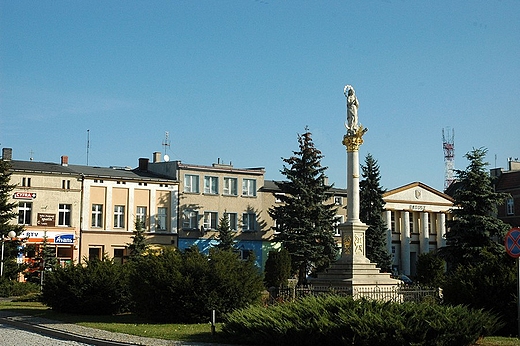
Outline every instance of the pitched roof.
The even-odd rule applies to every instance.
[[[520,189],[520,171],[506,171],[501,174],[497,181],[495,186],[497,191],[506,191],[516,189]]]
[[[171,183],[177,180],[147,171],[141,171],[136,169],[117,167],[103,167],[76,165],[62,165],[57,163],[26,161],[13,160],[10,161],[12,166],[11,170],[15,172],[40,173],[47,174],[53,174],[70,175],[83,176],[91,178],[117,179],[132,180],[147,180],[162,181]]]
[[[280,183],[282,181],[266,180],[264,182],[264,186],[260,187],[260,191],[267,192],[273,192],[280,191],[280,190],[276,183]],[[336,195],[347,195],[347,189],[344,189],[332,187],[328,192],[333,194]]]

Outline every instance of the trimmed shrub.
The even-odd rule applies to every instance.
[[[466,305],[472,308],[488,310],[500,315],[505,323],[505,327],[498,331],[498,335],[514,335],[518,332],[517,327],[517,299],[516,295],[517,281],[515,264],[515,260],[505,254],[497,256],[483,250],[482,255],[486,259],[481,262],[473,265],[461,266],[449,274],[443,287],[444,301],[449,304],[456,305]]]
[[[24,296],[32,293],[36,293],[40,292],[40,286],[36,284],[27,282],[19,282],[15,280],[11,280],[4,278],[0,278],[0,297],[7,297]]]
[[[96,260],[87,261],[85,266],[78,264],[73,264],[62,267],[57,267],[52,271],[45,273],[42,295],[42,302],[56,311],[81,314],[102,315],[113,314],[126,311],[129,303],[126,266],[118,264],[106,259],[102,261]]]
[[[253,260],[245,261],[240,260],[235,253],[230,251],[216,250],[210,251],[210,256],[202,255],[195,246],[181,253],[173,249],[165,249],[157,254],[151,254],[143,257],[134,263],[130,280],[130,285],[135,312],[141,315],[156,321],[181,323],[204,322],[209,321],[212,308],[220,315],[255,302],[259,301],[263,287],[261,278]]]
[[[223,334],[232,339],[239,340],[243,343],[269,345],[369,345],[472,345],[480,336],[488,335],[500,326],[496,316],[482,310],[472,310],[462,306],[448,307],[434,304],[418,303],[398,303],[363,300],[354,300],[349,297],[327,296],[309,297],[290,303],[266,307],[255,306],[235,311],[227,315],[223,327]]]
[[[264,279],[264,283],[266,288],[274,287],[287,286],[287,282],[291,275],[291,258],[289,252],[285,249],[278,250],[280,251],[274,250],[269,251],[265,266]]]

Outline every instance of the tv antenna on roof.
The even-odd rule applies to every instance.
[[[167,153],[167,148],[168,150],[170,146],[169,133],[168,131],[165,131],[165,138],[162,143],[162,145],[164,149],[164,159],[167,163],[169,160],[169,156]]]

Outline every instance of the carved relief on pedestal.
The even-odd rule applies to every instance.
[[[349,255],[351,254],[351,250],[352,240],[350,236],[344,234],[342,238],[343,251],[343,255]]]
[[[354,243],[354,254],[358,254],[363,255],[364,253],[364,239],[363,234],[355,234]]]

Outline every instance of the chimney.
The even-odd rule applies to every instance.
[[[153,155],[153,163],[161,162],[161,153],[159,152],[154,152]]]
[[[64,166],[68,166],[68,156],[64,155],[62,156],[61,157],[61,165]]]
[[[12,159],[12,148],[3,148],[2,151],[2,159],[5,161],[11,161]]]
[[[148,167],[149,159],[147,158],[139,158],[139,165],[138,170],[141,171],[145,172],[148,171]]]

